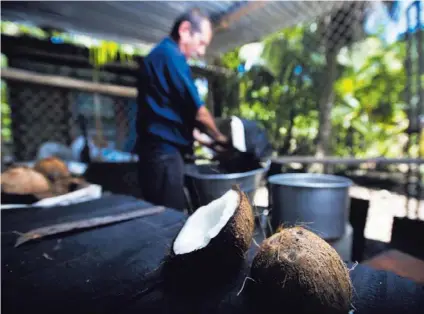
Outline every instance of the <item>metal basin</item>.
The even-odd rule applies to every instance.
[[[201,165],[191,164],[187,164],[185,169],[186,175],[186,186],[189,192],[192,205],[194,209],[207,204],[225,194],[234,184],[238,184],[243,192],[244,191],[252,201],[254,194],[261,181],[264,177],[270,166],[270,162],[265,162],[263,167],[255,170],[241,173],[236,173],[226,174],[217,172],[216,164],[205,164]]]
[[[270,200],[272,204],[272,214],[271,223],[274,230],[282,224],[301,224],[315,232],[327,240],[337,239],[343,236],[345,232],[346,223],[348,219],[348,210],[350,202],[349,191],[352,181],[346,178],[338,176],[321,174],[314,174],[291,173],[287,174],[280,174],[269,177],[270,195]]]

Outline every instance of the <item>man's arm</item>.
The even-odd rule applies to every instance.
[[[201,99],[196,86],[195,85],[188,64],[181,58],[171,54],[168,59],[167,65],[169,73],[169,77],[174,85],[180,92],[187,106],[188,106],[195,110],[196,128],[210,136],[215,141],[222,144],[226,144],[228,140],[217,128],[214,118],[206,107]]]
[[[213,117],[207,108],[203,105],[198,109],[196,117],[196,123],[199,129],[203,132],[207,134],[212,137],[215,141],[219,143],[226,144],[228,141],[227,137],[222,134],[218,129],[216,125],[215,121]]]

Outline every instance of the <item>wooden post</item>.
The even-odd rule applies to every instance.
[[[207,78],[208,84],[208,90],[206,104],[213,116],[216,116],[214,100],[214,86],[213,82],[215,79],[215,77],[211,75]]]
[[[116,135],[116,141],[117,147],[115,148],[121,150],[125,148],[124,147],[125,141],[128,136],[129,130],[129,124],[128,117],[125,115],[126,105],[122,99],[116,99],[115,104],[115,116],[116,114],[115,125],[117,134]]]
[[[214,116],[218,118],[222,116],[222,108],[224,100],[225,93],[221,86],[222,82],[222,78],[220,76],[216,75],[215,75],[211,84],[212,93],[214,109]],[[216,66],[220,66],[221,62],[220,58],[216,58],[212,63]]]

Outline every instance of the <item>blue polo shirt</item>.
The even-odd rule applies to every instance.
[[[139,145],[143,146],[143,143],[152,142],[160,143],[164,150],[181,149],[191,148],[193,141],[192,131],[195,125],[195,118],[198,110],[203,104],[193,80],[190,68],[185,57],[181,52],[175,41],[168,37],[163,40],[145,57],[140,65],[137,102],[138,102],[137,129]]]

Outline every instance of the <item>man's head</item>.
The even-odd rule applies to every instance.
[[[175,22],[171,32],[171,36],[178,44],[182,52],[187,58],[196,57],[200,57],[204,55],[207,47],[210,43],[212,39],[212,25],[207,15],[203,14],[197,9],[191,9],[191,10],[181,15]]]

